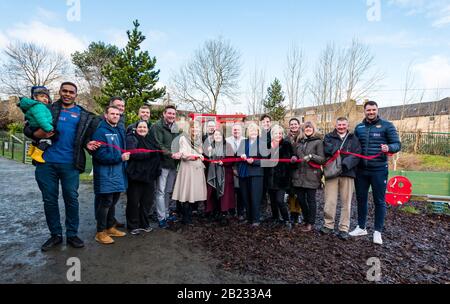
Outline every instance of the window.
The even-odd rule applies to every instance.
[[[305,116],[303,115],[301,116],[300,117],[300,122],[302,125],[305,121]]]
[[[317,121],[320,122],[322,121],[322,114],[318,114],[317,117]]]
[[[434,116],[430,116],[429,119],[430,123],[431,122],[435,121],[435,117]]]
[[[331,122],[332,120],[333,112],[327,112],[326,115],[326,122]]]

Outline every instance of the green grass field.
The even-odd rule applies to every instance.
[[[442,172],[450,172],[450,157],[445,156],[427,155],[418,155],[419,158],[422,162],[422,166],[431,170],[429,171]]]

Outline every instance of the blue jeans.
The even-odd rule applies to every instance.
[[[388,168],[384,168],[378,171],[357,170],[355,181],[355,189],[357,201],[358,217],[358,224],[361,229],[366,228],[367,217],[368,213],[368,197],[369,187],[373,188],[372,189],[373,200],[375,207],[375,220],[374,231],[382,232],[384,225],[384,220],[386,212],[386,207],[385,198],[388,175]]]
[[[75,168],[73,164],[65,164],[45,163],[43,164],[37,164],[35,172],[35,177],[42,195],[44,204],[44,208],[47,224],[50,231],[51,235],[62,235],[62,227],[60,221],[60,216],[58,200],[59,194],[59,182],[61,182],[62,193],[65,205],[65,209],[66,219],[65,223],[66,229],[66,236],[69,237],[77,236],[79,224],[79,206],[78,199],[79,177],[79,171]]]

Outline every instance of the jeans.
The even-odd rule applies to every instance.
[[[44,204],[44,208],[47,224],[51,235],[62,235],[62,228],[60,220],[60,214],[58,201],[59,193],[59,183],[61,183],[62,192],[64,201],[66,218],[65,223],[67,237],[72,237],[77,236],[79,225],[79,204],[78,199],[79,177],[79,170],[75,168],[73,164],[66,164],[44,163],[42,164],[37,164],[35,172],[35,177],[39,188],[42,194]]]
[[[157,180],[156,195],[156,208],[159,221],[166,219],[169,215],[169,206],[172,199],[172,194],[174,186],[177,173],[175,169],[167,169],[163,168],[161,174]]]
[[[115,192],[117,193],[98,194],[98,204],[96,212],[97,226],[97,232],[101,232],[105,230],[113,227],[115,223],[115,206],[118,201],[120,197],[120,192]]]
[[[355,189],[357,201],[358,217],[358,224],[361,229],[365,229],[367,220],[368,210],[368,195],[369,187],[373,188],[372,189],[373,200],[375,207],[375,220],[374,231],[382,232],[384,225],[384,220],[386,212],[386,207],[385,198],[388,175],[388,169],[383,167],[383,170],[377,171],[356,170]]]

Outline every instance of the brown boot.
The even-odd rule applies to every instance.
[[[100,243],[103,244],[113,244],[114,242],[114,240],[104,231],[102,232],[97,232],[96,237],[95,235],[95,240]]]
[[[123,237],[127,234],[124,232],[120,231],[114,227],[110,227],[112,228],[106,230],[105,232],[111,237]]]

